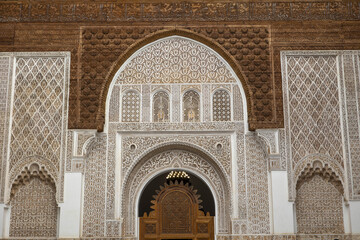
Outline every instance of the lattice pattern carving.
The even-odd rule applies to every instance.
[[[199,94],[196,91],[192,90],[188,90],[183,96],[183,121],[186,122],[196,122],[200,121],[200,98]]]
[[[128,90],[122,97],[122,122],[139,122],[140,120],[140,107],[141,109],[140,95],[139,93],[133,90]]]
[[[299,233],[317,234],[324,233],[322,234],[337,233],[344,233],[343,213],[342,202],[342,196],[336,187],[317,173],[302,183],[297,191],[296,204],[296,208],[297,228]]]
[[[213,95],[212,109],[213,115],[213,121],[231,121],[231,101],[229,93],[225,90],[220,89],[216,91]]]
[[[156,122],[168,122],[170,117],[169,114],[169,107],[170,109],[169,103],[170,105],[169,99],[169,95],[164,91],[159,91],[155,93],[153,97],[153,121]]]
[[[57,189],[57,199],[62,202],[63,196],[63,174],[65,166],[66,138],[67,119],[68,115],[66,102],[68,98],[68,88],[69,54],[65,53],[10,53],[11,57],[15,63],[13,71],[14,76],[13,83],[14,91],[12,110],[11,134],[9,158],[9,183],[13,182],[23,167],[29,164],[35,159],[39,159],[38,163],[44,164],[56,181]],[[9,196],[7,193],[5,201],[9,201]],[[5,186],[9,188],[12,186]]]
[[[175,192],[166,196],[165,196],[162,202],[162,223],[163,221],[162,229],[162,233],[191,233],[192,231],[191,226],[192,228],[192,219],[191,219],[193,212],[191,199],[184,193],[180,192]]]
[[[342,81],[337,73],[343,72],[338,69],[338,64],[336,55],[340,53],[335,51],[323,53],[315,52],[303,52],[282,53],[282,60],[283,86],[284,101],[285,125],[286,155],[288,159],[289,183],[289,198],[295,200],[295,186],[297,178],[308,163],[311,163],[316,160],[329,164],[340,177],[344,181],[344,157],[343,149],[346,144],[347,138],[342,139],[340,104],[340,92],[338,78]]]
[[[287,82],[288,96],[289,116],[287,117],[289,122],[289,132],[291,135],[291,148],[293,167],[304,157],[310,154],[317,153],[325,154],[330,156],[343,166],[342,139],[341,140],[339,97],[338,89],[336,57],[332,56],[289,56],[287,63]]]
[[[64,87],[65,70],[64,63],[65,59],[62,57],[44,57],[40,58],[26,57],[21,57],[16,59],[15,82],[15,93],[13,109],[12,136],[10,155],[10,168],[12,168],[16,162],[26,156],[37,155],[43,156],[48,159],[59,169],[59,161],[61,149],[61,139],[63,127],[64,106],[65,106],[64,98],[66,94],[66,90]]]
[[[12,237],[56,237],[57,223],[57,215],[56,192],[55,185],[48,181],[41,180],[42,174],[35,176],[31,175],[24,184],[21,184],[17,189],[16,193],[11,199],[10,235]]]

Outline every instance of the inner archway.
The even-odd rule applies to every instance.
[[[152,211],[151,207],[152,203],[150,202],[154,199],[153,197],[160,188],[160,186],[164,186],[167,177],[170,170],[160,174],[154,178],[150,181],[148,183],[143,190],[142,194],[141,194],[138,206],[138,217],[142,217],[146,212],[147,216]],[[186,172],[190,178],[189,182],[192,187],[197,190],[197,195],[199,195],[202,201],[201,206],[202,206],[201,210],[205,213],[209,212],[211,216],[215,216],[215,201],[210,189],[204,181],[200,178],[194,174],[190,172]],[[170,171],[183,171],[181,169],[174,169]]]
[[[140,217],[139,238],[141,240],[154,239],[199,239],[214,240],[214,215],[211,216],[209,210],[214,213],[215,209],[214,200],[209,188],[195,175],[189,176],[185,171],[179,170],[174,170],[158,176],[151,181],[145,188],[139,203],[139,214],[143,210],[143,216]],[[150,200],[147,192],[153,190],[158,185],[158,187],[152,196],[153,200]],[[147,204],[148,201],[151,204],[149,212],[141,207]],[[198,186],[200,190],[205,195],[204,202],[197,188]],[[166,182],[162,185],[157,184],[161,180]],[[192,184],[196,183],[197,187]]]

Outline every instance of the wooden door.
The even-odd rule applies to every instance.
[[[187,184],[179,183],[176,180],[175,183],[165,184],[165,187],[161,187],[156,196],[154,196],[155,200],[151,201],[153,211],[150,212],[149,216],[145,213],[143,217],[140,218],[140,240],[170,240],[174,239],[178,240],[182,239],[195,240],[214,240],[214,217],[208,213],[205,215],[203,211],[199,210],[199,204],[201,201],[195,190]]]

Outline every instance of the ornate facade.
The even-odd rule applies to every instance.
[[[175,169],[186,171],[199,178],[208,186],[215,202],[215,215],[212,224],[198,223],[196,230],[199,239],[274,239],[359,239],[360,235],[360,17],[358,2],[207,2],[157,3],[150,1],[132,3],[96,2],[0,2],[0,238],[45,238],[140,239],[139,206],[144,189],[158,176]],[[176,218],[176,214],[193,208],[183,193],[174,193],[172,198],[163,197],[162,213]],[[189,223],[172,220],[163,225],[167,232],[190,234]],[[154,215],[146,215],[148,239],[159,230]],[[174,207],[177,197],[187,203],[170,213],[166,202]]]

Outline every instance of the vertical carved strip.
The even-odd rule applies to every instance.
[[[142,122],[150,122],[151,115],[150,114],[151,110],[150,103],[150,85],[142,85]]]
[[[66,171],[69,172],[71,171],[72,160],[73,152],[73,140],[74,136],[73,131],[68,131],[67,136],[67,141],[66,143],[67,147],[66,154]]]
[[[175,122],[180,122],[180,107],[181,107],[180,103],[181,99],[180,92],[180,85],[172,85],[172,100],[173,104],[172,111],[172,121]]]
[[[84,206],[83,223],[83,236],[86,237],[94,237],[92,236],[100,237],[105,235],[105,218],[106,198],[105,200],[106,192],[106,150],[107,152],[106,144],[107,140],[106,136],[103,135],[96,138],[88,150],[89,154],[85,162]]]
[[[10,102],[11,82],[9,77],[10,67],[10,57],[0,57],[0,162],[1,166],[0,177],[0,202],[3,202],[3,197],[5,186],[4,187],[5,182],[5,178],[7,151],[6,152],[7,146],[8,133],[9,125]]]
[[[246,177],[245,164],[245,154],[244,150],[245,146],[244,141],[244,130],[242,129],[236,131],[236,144],[237,158],[238,190],[238,196],[239,218],[242,219],[246,219],[247,217],[247,211],[246,192],[246,182],[245,175]],[[246,229],[241,233],[245,233]]]
[[[116,152],[115,154],[116,148],[116,132],[111,132],[108,137],[108,147],[107,168],[107,179],[106,200],[106,219],[114,219],[115,209],[115,181],[116,157],[115,159]]]
[[[119,103],[120,99],[119,97],[120,87],[116,85],[117,86],[114,86],[111,97],[109,107],[109,122],[119,122],[119,112],[120,108]]]
[[[233,116],[234,121],[240,121],[244,120],[243,115],[243,106],[241,93],[238,85],[233,85],[233,112],[234,112]]]
[[[203,85],[202,86],[202,98],[203,104],[203,121],[206,122],[210,122],[211,120],[211,99],[210,86],[209,84],[205,84]]]
[[[270,232],[269,203],[268,190],[268,181],[267,170],[268,166],[266,158],[263,150],[256,140],[256,136],[250,135],[246,137],[246,151],[247,149],[246,161],[247,192],[248,210],[248,233],[255,234],[269,234]]]
[[[348,128],[345,132],[345,137],[348,137],[349,149],[349,154],[348,154],[352,172],[349,172],[349,178],[352,174],[353,180],[349,179],[349,184],[353,183],[351,191],[354,196],[356,195],[360,196],[360,152],[359,121],[360,123],[359,114],[359,104],[358,100],[359,88],[357,81],[356,82],[354,55],[343,55],[344,78],[345,94],[344,94],[346,105],[346,109]]]

